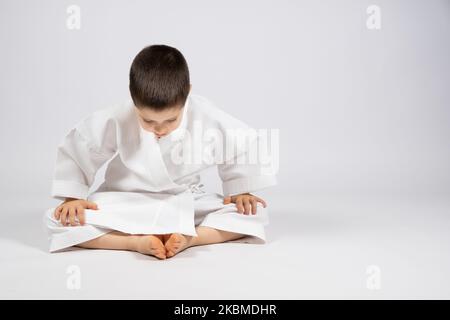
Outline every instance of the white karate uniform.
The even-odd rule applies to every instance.
[[[219,109],[204,97],[190,93],[184,106],[182,119],[177,129],[159,139],[152,133],[143,129],[140,124],[131,99],[120,105],[99,110],[84,118],[69,131],[58,147],[51,197],[63,201],[66,197],[90,200],[98,204],[98,210],[85,209],[86,224],[82,226],[64,226],[54,218],[55,207],[49,208],[44,215],[44,223],[48,231],[50,252],[64,249],[95,238],[115,230],[131,234],[156,234],[179,233],[196,236],[195,226],[205,226],[227,231],[245,234],[245,238],[233,241],[247,243],[266,243],[264,226],[268,224],[268,210],[258,203],[256,215],[246,215],[238,213],[235,203],[224,205],[222,195],[215,193],[206,193],[202,188],[199,172],[213,165],[217,166],[225,196],[249,192],[275,185],[276,181],[275,174],[265,171],[261,163],[240,163],[259,139],[252,136],[250,127]],[[109,160],[105,175],[105,181],[90,195],[89,189],[99,168]],[[228,157],[226,151],[218,162],[218,142],[236,147]],[[206,128],[221,135],[223,139],[205,139]],[[201,141],[208,146],[198,151],[195,141]],[[245,129],[233,135],[226,129]],[[194,160],[203,154],[202,161]],[[174,161],[174,155],[178,155],[178,160]]]

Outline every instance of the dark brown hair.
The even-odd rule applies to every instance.
[[[179,104],[184,105],[190,89],[190,80],[187,62],[181,52],[175,48],[165,45],[151,45],[141,50],[134,59],[130,68],[129,81],[129,87],[132,99],[136,107],[141,108],[145,107],[157,110],[161,110],[173,107]]]

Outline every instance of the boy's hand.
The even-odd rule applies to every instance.
[[[263,204],[264,208],[266,207],[266,202],[262,199],[249,193],[244,193],[246,194],[241,194],[233,196],[229,196],[224,198],[224,204],[235,203],[239,213],[242,213],[246,215],[250,214],[250,212],[254,215],[256,214],[257,210],[257,202],[259,202]]]
[[[72,227],[77,225],[75,218],[78,218],[80,225],[85,225],[85,218],[84,209],[91,209],[98,210],[97,204],[86,200],[74,199],[66,199],[62,204],[55,209],[54,215],[57,220],[60,220],[62,225],[66,226],[70,224]]]

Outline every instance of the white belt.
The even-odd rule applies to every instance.
[[[198,183],[200,184],[194,184],[189,186],[190,189],[192,193],[205,193],[205,191],[200,188],[204,186],[202,183]]]

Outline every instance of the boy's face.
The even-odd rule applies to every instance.
[[[154,110],[150,108],[140,108],[142,109],[135,108],[140,124],[144,130],[148,131],[153,132],[158,139],[168,134],[174,130],[178,127],[182,119],[184,106],[180,105],[163,110],[159,111]]]

